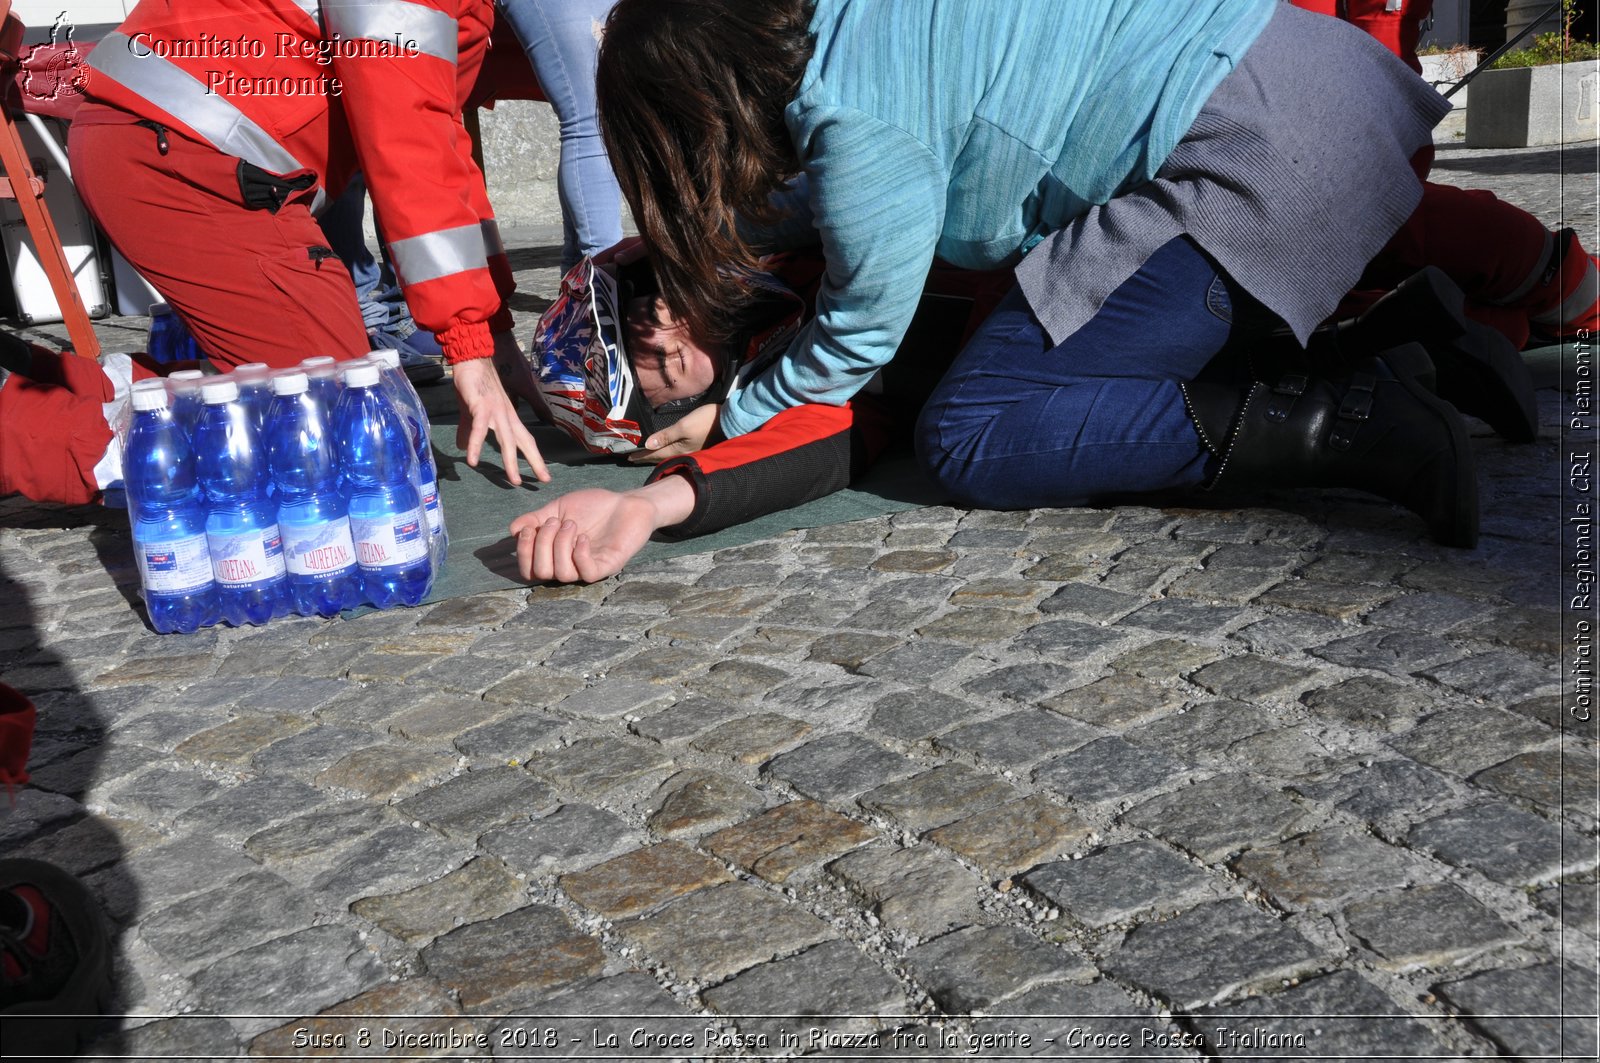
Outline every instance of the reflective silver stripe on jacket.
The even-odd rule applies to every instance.
[[[244,160],[273,174],[290,174],[308,169],[271,135],[220,94],[208,92],[203,83],[177,65],[145,49],[135,55],[130,38],[115,32],[106,35],[89,55],[89,66],[183,122],[219,151]],[[324,203],[326,192],[319,186],[310,209],[317,212]]]
[[[418,52],[455,64],[457,60],[458,31],[456,20],[443,12],[404,0],[325,0],[323,7],[328,32],[346,40],[367,39],[378,41],[398,41],[404,46],[415,47]]]
[[[491,257],[505,254],[505,249],[496,220],[491,219],[480,222],[486,256]]]
[[[321,27],[320,13],[320,0],[290,0],[290,2],[303,11],[315,22]]]
[[[427,233],[390,243],[389,248],[393,265],[402,284],[416,284],[471,270],[488,268],[484,237],[480,222],[468,225]]]

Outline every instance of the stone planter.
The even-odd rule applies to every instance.
[[[1599,133],[1597,94],[1600,90],[1600,69],[1595,62],[1579,62],[1538,67],[1489,70],[1478,76],[1471,84],[1471,105],[1467,108],[1466,147],[1517,147],[1560,144],[1596,139]]]

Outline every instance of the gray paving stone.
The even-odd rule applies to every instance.
[[[693,749],[718,757],[725,757],[738,764],[753,765],[761,763],[803,739],[812,729],[810,724],[787,715],[769,712],[733,719],[694,739],[690,744]]]
[[[1177,579],[1169,589],[1169,593],[1201,600],[1239,604],[1248,602],[1288,577],[1290,571],[1300,560],[1299,552],[1255,544],[1224,546],[1206,558],[1200,571],[1187,573]]]
[[[1407,730],[1414,725],[1418,718],[1438,708],[1440,703],[1432,696],[1416,688],[1373,677],[1362,676],[1327,687],[1311,691],[1302,696],[1301,703],[1320,716],[1368,729],[1393,733]]]
[[[1548,730],[1514,715],[1478,706],[1453,706],[1428,717],[1407,733],[1388,740],[1389,745],[1412,759],[1438,769],[1465,776],[1503,760],[1509,754],[1522,752],[1551,740],[1552,736]]]
[[[1087,985],[1058,982],[1043,985],[1005,1002],[1003,1016],[974,1021],[970,1037],[979,1039],[961,1042],[958,1050],[971,1057],[1099,1058],[1108,1060],[1148,1057],[1190,1057],[1154,1043],[1166,1033],[1165,1026],[1150,1009],[1140,1007],[1121,989],[1109,981],[1098,980]]]
[[[1042,702],[1045,707],[1073,718],[1102,727],[1121,730],[1142,722],[1162,716],[1180,707],[1186,699],[1182,689],[1161,685],[1130,675],[1113,675],[1065,692]]]
[[[150,906],[155,912],[140,920],[139,933],[142,939],[176,967],[188,969],[295,931],[313,920],[318,908],[307,894],[273,873],[262,871],[245,875],[214,889],[163,907],[158,900]]]
[[[783,780],[801,794],[823,801],[840,801],[913,773],[919,765],[863,737],[853,734],[834,734],[820,738],[775,757],[761,768],[763,775]]]
[[[799,800],[769,809],[743,822],[719,831],[701,843],[706,850],[771,882],[782,883],[797,873],[847,852],[872,840],[878,833],[864,824],[827,809],[814,801]]]
[[[892,694],[877,701],[867,727],[870,732],[907,742],[918,742],[976,714],[971,702],[940,693],[918,691]]]
[[[997,768],[1022,770],[1045,757],[1078,749],[1095,738],[1098,732],[1089,727],[1051,712],[1036,710],[1024,710],[1003,716],[959,727],[938,737],[934,745],[940,752],[971,755]]]
[[[657,684],[621,678],[608,678],[562,700],[555,708],[558,712],[584,719],[599,720],[613,719],[628,714],[648,714],[669,706],[675,699],[671,691]]]
[[[1168,921],[1138,925],[1100,965],[1113,976],[1133,984],[1181,1009],[1197,1008],[1248,989],[1307,973],[1326,961],[1317,949],[1284,923],[1267,916],[1239,900],[1226,900],[1194,908]]]
[[[451,837],[472,842],[489,829],[546,809],[554,799],[554,792],[519,768],[499,767],[465,773],[407,798],[396,806],[398,812],[409,819],[423,822]]]
[[[577,931],[560,909],[535,903],[490,920],[466,925],[438,939],[420,951],[420,959],[430,975],[458,994],[463,1009],[474,1014],[518,1012],[553,992],[600,974],[605,959],[598,941]]]
[[[751,661],[731,660],[712,666],[705,676],[698,677],[686,684],[692,690],[709,698],[736,702],[744,698],[762,695],[778,687],[791,678],[787,671]]]
[[[1146,600],[1136,594],[1127,594],[1090,583],[1068,583],[1038,605],[1038,613],[1066,613],[1071,616],[1080,616],[1103,623],[1131,612],[1140,605],[1146,604]]]
[[[1136,745],[1116,736],[1097,740],[1073,752],[1046,761],[1033,772],[1033,779],[1074,801],[1093,804],[1116,802],[1155,788],[1171,784],[1185,774],[1187,768],[1180,762],[1152,749]]]
[[[1594,1019],[1578,1017],[1586,1007],[1592,1007],[1598,990],[1593,972],[1570,966],[1545,963],[1526,968],[1494,970],[1436,985],[1434,990],[1469,1017],[1471,1023],[1485,1033],[1503,1053],[1527,1058],[1548,1057],[1567,1059],[1595,1058],[1597,1050]]]
[[[431,666],[411,676],[408,682],[424,684],[447,690],[471,694],[479,694],[502,682],[525,666],[524,662],[466,654],[461,654]]]
[[[1236,607],[1207,605],[1184,599],[1164,599],[1145,606],[1124,618],[1123,622],[1138,627],[1174,634],[1194,636],[1219,635],[1245,613]]]
[[[355,932],[339,925],[314,926],[234,954],[204,966],[192,978],[209,1011],[231,1016],[236,1029],[247,1035],[277,1026],[280,1016],[311,1013],[371,988],[388,977],[376,955],[361,943]]]
[[[409,824],[386,827],[359,839],[338,859],[311,880],[310,887],[346,905],[362,897],[397,892],[440,878],[465,862],[466,855],[461,849],[430,831],[413,828]]]
[[[81,799],[93,794],[103,794],[111,784],[157,763],[167,763],[167,758],[156,751],[137,746],[113,746],[108,749],[90,748],[31,772],[31,782],[36,788]]]
[[[1302,612],[1292,612],[1273,615],[1244,627],[1230,637],[1251,652],[1267,656],[1293,659],[1315,647],[1349,634],[1351,630],[1349,625],[1333,618]]]
[[[641,778],[668,765],[670,761],[657,745],[636,739],[609,736],[578,740],[567,746],[538,756],[529,761],[527,768],[562,791],[585,797],[596,797],[619,786]]]
[[[162,898],[176,902],[259,870],[259,865],[245,856],[203,837],[187,836],[129,853],[122,862],[106,866],[84,880],[106,907],[108,916],[115,921],[124,921],[136,914],[142,904],[149,904],[149,898]]]
[[[1351,934],[1380,957],[1378,966],[1402,972],[1424,967],[1443,967],[1458,964],[1483,951],[1517,943],[1521,936],[1491,911],[1453,883],[1436,883],[1397,893],[1378,894],[1349,903],[1344,915]]]
[[[827,588],[834,596],[825,597],[821,595],[800,593],[805,588],[786,581],[780,588],[787,596],[779,596],[776,603],[763,614],[763,620],[767,623],[828,630],[836,629],[859,608],[859,602],[845,595],[856,588],[833,587]]]
[[[761,809],[766,801],[750,784],[720,774],[699,769],[688,769],[677,773],[663,782],[656,792],[654,809],[648,817],[647,826],[653,831],[670,838],[689,838],[730,825]]]
[[[1054,660],[1079,661],[1101,654],[1113,652],[1127,644],[1131,636],[1116,629],[1069,619],[1062,619],[1037,624],[1029,628],[1016,638],[1013,643],[1016,648],[1035,652]]]
[[[144,714],[113,728],[112,732],[119,741],[126,741],[155,750],[169,752],[186,740],[226,721],[228,717],[220,711],[206,712],[195,710],[182,711],[157,711]],[[29,761],[36,766],[43,764],[36,754]]]
[[[1081,683],[1084,674],[1076,668],[1051,662],[1042,662],[1005,666],[963,683],[963,690],[981,697],[996,697],[1032,704],[1038,703]]]
[[[89,1044],[81,1058],[90,1063],[129,1058],[168,1059],[187,1057],[222,1058],[243,1054],[243,1045],[238,1034],[228,1021],[219,1017],[187,1015],[157,1020],[130,1030],[117,1031]]]
[[[1247,702],[1286,696],[1308,685],[1318,673],[1313,669],[1293,666],[1254,654],[1243,654],[1207,665],[1190,676],[1190,680],[1213,694]]]
[[[213,797],[190,808],[175,819],[173,826],[178,833],[193,833],[238,843],[262,830],[317,808],[327,801],[326,794],[307,784],[288,779],[256,778],[223,790]]]
[[[1551,694],[1518,701],[1508,706],[1509,710],[1540,722],[1559,731],[1578,735],[1593,740],[1600,734],[1600,719],[1591,710],[1589,720],[1585,721],[1574,716],[1572,711],[1575,706],[1568,706],[1563,696]]]
[[[1200,666],[1218,658],[1222,652],[1217,648],[1177,638],[1159,638],[1121,655],[1110,662],[1113,669],[1120,673],[1161,681],[1170,680],[1188,674]]]
[[[913,631],[927,623],[937,608],[936,603],[890,599],[878,600],[845,618],[844,627],[891,635],[901,641],[905,632]],[[868,674],[876,674],[888,667],[884,657],[892,655],[898,659],[917,644],[907,644],[896,650],[889,650],[859,664],[856,669]],[[946,652],[963,656],[970,652],[972,648],[951,644],[936,644],[944,647]]]
[[[980,1009],[997,1010],[995,1006],[1043,983],[1080,979],[1094,971],[1082,955],[1070,947],[1048,943],[1015,926],[992,926],[961,929],[907,951],[905,963],[916,982],[925,988],[941,1009],[954,1015]]]
[[[917,630],[917,634],[922,638],[953,641],[978,646],[1011,638],[1029,626],[1032,616],[1001,608],[965,606],[958,607]]]
[[[239,698],[236,704],[239,710],[245,712],[272,712],[287,711],[304,715],[312,713],[338,696],[348,691],[350,684],[342,680],[299,676],[290,676],[270,682]]]
[[[1311,649],[1312,654],[1332,663],[1356,668],[1375,669],[1402,676],[1417,674],[1448,662],[1461,660],[1465,654],[1461,648],[1439,636],[1420,632],[1369,629],[1345,638],[1336,640]]]
[[[515,706],[523,712],[551,708],[569,694],[584,689],[585,680],[548,668],[536,667],[516,673],[485,691],[482,696],[484,701]],[[520,659],[527,659],[528,654],[522,654]]]
[[[1092,927],[1105,926],[1153,909],[1167,914],[1182,909],[1203,898],[1215,897],[1219,892],[1210,877],[1181,856],[1155,842],[1140,840],[1098,850],[1079,859],[1046,864],[1022,876],[1022,882],[1053,905],[1059,906],[1064,915]]]
[[[455,739],[454,746],[461,753],[482,763],[503,764],[523,764],[558,746],[564,726],[563,721],[543,714],[527,712],[515,714],[470,730]]]
[[[245,839],[244,850],[257,860],[277,868],[295,868],[299,874],[308,875],[325,868],[359,837],[396,824],[393,814],[383,807],[353,800],[319,807],[254,833]]]
[[[1544,888],[1533,895],[1534,902],[1539,909],[1557,919],[1570,930],[1575,930],[1600,939],[1600,897],[1600,885],[1593,881],[1574,880],[1560,882]]]
[[[113,811],[157,825],[170,824],[175,818],[194,806],[212,798],[223,789],[222,784],[196,771],[157,766],[127,778],[109,792],[106,799]]]
[[[706,1019],[692,1016],[647,973],[632,971],[577,984],[540,1000],[538,1010],[541,1015],[580,1017],[552,1021],[563,1042],[559,1050],[568,1059],[605,1058],[663,1058],[663,1053],[685,1044],[705,1048],[704,1033],[709,1024]],[[529,1022],[517,1016],[490,1030],[497,1056],[526,1057],[529,1050],[518,1046],[518,1039],[528,1037]],[[549,1019],[544,1026],[538,1028],[552,1028]]]
[[[513,868],[531,875],[558,873],[586,867],[640,844],[643,840],[642,834],[612,813],[587,805],[567,803],[546,816],[490,831],[480,839],[480,847],[498,856]]]
[[[373,923],[392,936],[413,947],[420,946],[463,925],[495,918],[523,906],[527,899],[526,885],[499,861],[491,857],[476,857],[454,871],[436,880],[398,893],[364,898],[350,906],[354,914]]]
[[[740,710],[726,701],[695,697],[681,701],[666,709],[630,723],[630,729],[642,737],[665,744],[673,744],[685,742],[738,715]]]
[[[1123,815],[1124,822],[1151,832],[1191,852],[1205,862],[1212,863],[1235,851],[1274,841],[1305,817],[1302,808],[1281,792],[1245,775],[1227,775],[1200,782],[1142,803]]]
[[[1234,871],[1259,885],[1280,909],[1297,910],[1335,905],[1353,896],[1397,888],[1425,880],[1431,871],[1409,851],[1342,828],[1329,828],[1300,835],[1280,843],[1251,850],[1233,861]]]
[[[1592,749],[1585,755],[1572,750],[1548,749],[1519,755],[1478,773],[1471,780],[1475,785],[1506,796],[1525,799],[1555,810],[1592,808],[1597,788],[1597,761]]]
[[[803,909],[748,884],[734,882],[684,895],[650,917],[617,925],[616,930],[629,942],[682,977],[705,983],[717,982],[747,968],[838,936],[827,924]]]
[[[1523,885],[1552,880],[1565,874],[1584,871],[1596,865],[1591,848],[1587,854],[1581,846],[1563,846],[1560,827],[1535,815],[1498,801],[1483,801],[1430,818],[1416,825],[1406,838],[1409,844],[1427,849],[1451,865],[1472,868],[1501,883]]]
[[[1367,615],[1366,622],[1377,627],[1407,630],[1419,630],[1442,634],[1471,621],[1481,619],[1483,610],[1480,602],[1441,592],[1421,592],[1403,595],[1378,607]]]
[[[1437,807],[1455,793],[1449,783],[1436,772],[1408,760],[1393,759],[1377,762],[1331,779],[1294,784],[1294,789],[1308,798],[1331,803],[1337,808],[1372,822],[1415,810]]]
[[[1201,1010],[1188,1025],[1203,1038],[1208,1053],[1224,1059],[1270,1059],[1274,1061],[1309,1058],[1352,1059],[1456,1058],[1437,1034],[1447,1027],[1441,1022],[1427,1022],[1403,1010],[1379,990],[1353,971],[1338,971],[1286,989]],[[1285,1048],[1283,1055],[1264,1055],[1271,1048]]]
[[[843,941],[829,941],[788,958],[751,968],[703,994],[707,1004],[722,1014],[734,1017],[740,1031],[748,1037],[766,1035],[769,1052],[776,1053],[781,1030],[797,1040],[801,1050],[826,1055],[834,1053],[853,1054],[853,1046],[835,1047],[827,1041],[828,1035],[859,1035],[894,1024],[892,1019],[908,1014],[911,1006],[898,982],[853,945]],[[816,987],[796,1015],[793,988],[796,984]]]
[[[862,795],[858,802],[865,808],[897,820],[911,830],[919,832],[942,826],[956,819],[997,805],[1017,794],[1013,789],[1000,780],[961,764],[950,763],[940,765],[909,779],[887,784]]]
[[[1227,768],[1235,767],[1238,761],[1228,753],[1232,748],[1252,736],[1271,731],[1281,726],[1281,717],[1263,707],[1232,701],[1211,701],[1179,709],[1159,719],[1129,731],[1127,737],[1138,743],[1152,746],[1195,761],[1222,761]]]
[[[315,726],[277,741],[254,754],[249,763],[258,773],[285,776],[308,782],[352,752],[383,743],[383,736],[363,729],[339,726]]]
[[[952,858],[924,846],[912,849],[867,848],[859,850],[832,862],[827,869],[861,898],[885,927],[925,939],[981,921],[977,895],[982,882]]]

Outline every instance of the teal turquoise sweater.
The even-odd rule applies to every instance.
[[[815,316],[780,359],[735,390],[722,409],[721,426],[730,437],[751,431],[785,408],[809,402],[847,402],[895,352],[913,316],[933,257],[976,270],[1013,264],[1044,235],[1154,175],[1213,91],[1268,22],[1277,0],[818,0],[812,25],[816,50],[785,118],[804,171],[796,195],[797,219],[776,235],[788,242],[821,242],[828,266]]]

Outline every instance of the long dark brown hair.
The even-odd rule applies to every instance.
[[[749,298],[749,290],[733,277],[756,267],[758,251],[738,235],[736,218],[774,221],[769,199],[800,167],[783,117],[786,106],[795,98],[813,46],[808,29],[814,0],[620,0],[607,21],[599,59],[597,93],[602,134],[621,189],[651,251],[661,292],[672,312],[709,337],[726,338]]]

